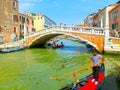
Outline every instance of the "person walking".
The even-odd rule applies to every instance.
[[[95,49],[94,51],[93,49],[93,53],[91,57],[90,58],[90,64],[92,68],[93,74],[93,80],[92,78],[91,82],[95,82],[95,86],[96,85],[98,84],[99,73],[101,64],[105,63],[104,62],[104,57],[98,53],[99,52]]]

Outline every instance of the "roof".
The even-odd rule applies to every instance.
[[[19,15],[29,18],[33,19],[33,18],[25,14],[21,13],[19,13]]]
[[[120,3],[120,0],[117,2],[117,4]]]
[[[89,17],[91,16],[95,16],[97,14],[95,13],[91,13],[93,14],[89,14],[84,20],[85,20]]]
[[[47,18],[55,24],[56,24],[54,21],[45,15],[40,13],[34,14],[36,13],[27,12],[23,12],[26,14],[32,14],[32,16],[40,16],[38,15],[43,16]]]
[[[119,3],[117,3],[115,7],[111,10],[110,11],[109,13],[113,11],[115,9],[120,6],[120,0]]]
[[[102,11],[106,9],[107,7],[116,6],[118,4],[114,3],[116,4],[111,4],[107,6],[105,6],[102,10]]]
[[[55,24],[56,24],[54,21],[45,15],[42,15],[47,18]]]

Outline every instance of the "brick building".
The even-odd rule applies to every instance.
[[[3,36],[3,40],[4,44],[6,42],[12,42],[15,38],[18,39],[20,38],[18,38],[19,34],[19,30],[18,15],[18,0],[0,0],[0,34],[2,38]]]
[[[109,14],[110,22],[109,20],[110,26],[110,28],[111,36],[115,36],[112,34],[114,34],[114,30],[117,30],[118,34],[120,31],[120,2],[116,4],[118,5],[110,11]]]
[[[102,9],[99,9],[97,13],[94,15],[93,20],[93,27],[100,27],[99,24],[98,15],[99,17],[99,15],[102,11]]]

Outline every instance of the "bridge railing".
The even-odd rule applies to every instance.
[[[79,33],[90,34],[101,35],[105,35],[105,28],[101,28],[87,27],[75,27],[61,26],[53,26],[46,28],[35,32],[28,35],[26,35],[26,37],[33,36],[35,35],[47,33],[53,31],[58,31],[61,32],[59,31],[64,32],[74,32]]]
[[[60,26],[54,26],[54,30],[58,30],[65,31],[73,32],[82,33],[91,34],[104,35],[105,33],[105,28],[101,28],[87,27],[74,27]]]

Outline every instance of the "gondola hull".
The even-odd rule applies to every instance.
[[[76,82],[69,85],[59,90],[101,90],[99,89],[98,88],[103,80],[104,80],[105,74],[104,76],[104,71],[105,69],[104,64],[102,64],[100,69],[98,81],[98,85],[95,85],[95,83],[90,81],[93,79],[93,75],[91,74],[79,80],[81,82],[76,83]]]

